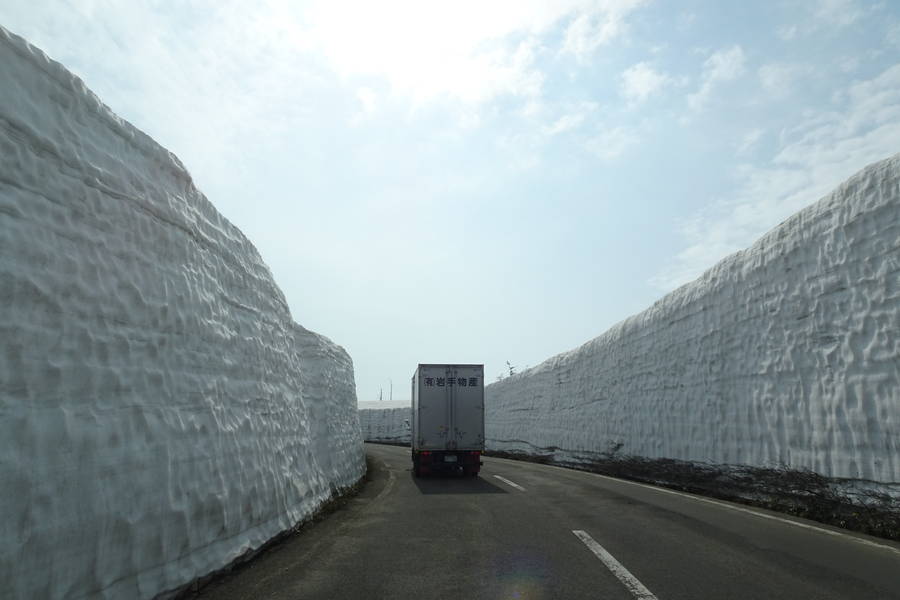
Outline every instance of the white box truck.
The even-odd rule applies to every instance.
[[[437,471],[449,471],[477,477],[481,464],[481,456],[484,450],[484,365],[466,364],[419,364],[412,378],[412,400],[410,425],[411,433],[411,450],[414,474],[418,477]]]

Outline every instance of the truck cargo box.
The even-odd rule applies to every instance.
[[[412,378],[412,401],[410,421],[412,456],[416,476],[433,471],[448,470],[477,476],[481,462],[480,458],[484,448],[484,365],[466,364],[419,364]]]

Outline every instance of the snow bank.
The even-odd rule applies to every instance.
[[[404,400],[396,400],[374,401],[360,401],[357,403],[358,409],[374,409],[397,408],[405,408],[409,409],[411,406],[411,401],[408,399]]]
[[[284,297],[253,245],[206,200],[176,157],[109,110],[75,76],[18,37],[0,28],[0,340],[0,574],[6,598],[148,598],[220,567],[310,514],[336,489],[354,483],[364,472],[351,359],[343,349],[293,323]]]
[[[410,443],[410,430],[408,426],[410,417],[410,407],[408,402],[406,406],[393,408],[359,408],[359,419],[362,436],[365,441],[401,443]]]
[[[697,280],[674,291],[643,311],[576,349],[551,358],[537,366],[486,388],[486,433],[490,449],[557,453],[568,458],[586,458],[618,447],[623,454],[731,464],[808,468],[828,476],[900,483],[900,159],[900,154],[864,169],[821,200],[794,215],[747,249],[723,260]]]

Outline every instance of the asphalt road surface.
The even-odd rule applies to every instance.
[[[487,457],[479,478],[434,477],[414,479],[408,448],[367,444],[371,479],[360,493],[337,511],[228,576],[202,589],[199,598],[232,599],[568,599],[653,600],[743,599],[790,600],[821,599],[900,599],[900,545],[765,511],[566,469]]]

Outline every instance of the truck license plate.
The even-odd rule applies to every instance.
[[[455,455],[445,455],[444,457],[444,461],[447,462],[457,462],[457,456]]]

